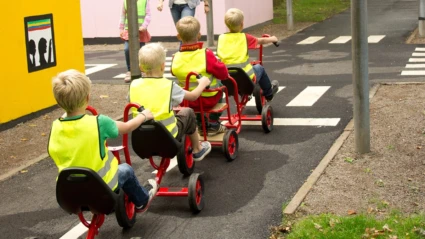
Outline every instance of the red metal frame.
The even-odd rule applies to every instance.
[[[237,111],[235,114],[231,114],[229,104],[228,90],[226,86],[222,86],[212,89],[206,89],[202,92],[216,92],[223,91],[225,94],[225,101],[227,106],[220,110],[215,110],[209,109],[205,110],[202,103],[201,96],[197,100],[199,104],[199,108],[194,109],[195,113],[199,113],[202,115],[207,114],[207,117],[211,113],[218,113],[226,110],[227,116],[219,118],[222,120],[226,120],[229,122],[225,126],[229,129],[235,129],[236,133],[239,134],[241,127],[241,114],[240,107],[237,107]],[[237,90],[237,82],[231,77],[229,75],[227,80],[231,81],[234,87],[234,100],[237,106],[240,106],[239,100],[239,96]],[[189,85],[191,76],[196,76],[199,74],[195,72],[190,72],[186,77],[186,81],[184,89],[189,91]],[[203,137],[204,141],[207,141],[207,133],[206,125],[204,117],[201,117],[202,125]],[[210,142],[212,146],[222,146],[223,142],[213,141],[215,142]],[[184,107],[189,107],[189,102],[184,99],[183,104]],[[174,110],[178,111],[178,108]]]
[[[83,214],[81,211],[78,216],[81,223],[88,228],[87,239],[94,239],[99,232],[99,228],[103,225],[105,218],[105,214],[94,214],[90,222],[85,219]],[[157,173],[155,179],[159,186],[161,183],[163,177],[166,173],[166,171],[170,163],[171,158],[162,158],[159,166],[154,161],[151,156],[149,160],[153,168],[157,170]],[[128,134],[124,134],[122,141],[122,146],[115,147],[111,147],[114,155],[120,163],[119,150],[123,150],[125,155],[125,160],[127,164],[131,165],[131,161],[129,152],[128,147]],[[181,197],[188,197],[188,187],[183,187],[178,191],[172,191],[167,187],[160,187],[157,192],[156,196]],[[125,106],[123,121],[127,122],[129,118],[130,110],[133,107],[137,109],[140,108],[140,104],[130,103]],[[126,212],[131,219],[134,216],[135,210],[134,204],[129,201],[127,195],[125,195],[126,205]],[[87,106],[86,110],[90,112],[94,115],[98,115],[98,112],[91,106]],[[197,191],[201,189],[198,181],[196,188]],[[197,195],[196,198],[197,202],[201,200],[200,195]],[[150,201],[148,205],[142,212],[146,211],[149,207],[151,202]]]
[[[231,81],[234,87],[234,98],[236,105],[236,113],[231,114],[229,104],[228,90],[227,87],[223,86],[213,89],[205,89],[204,92],[211,92],[222,91],[226,94],[225,99],[227,105],[224,109],[220,111],[208,110],[204,110],[201,99],[199,97],[197,100],[199,104],[199,109],[194,109],[195,113],[200,113],[201,115],[213,113],[217,113],[226,110],[227,112],[227,116],[220,117],[220,120],[228,122],[224,126],[229,129],[235,129],[236,133],[239,134],[241,129],[241,121],[261,121],[262,119],[261,114],[257,115],[246,115],[242,114],[243,110],[245,109],[246,105],[250,99],[250,95],[243,95],[239,102],[239,97],[237,84],[235,80],[229,75],[227,80]],[[263,65],[263,46],[261,45],[257,48],[259,51],[259,55],[257,60],[251,62],[252,65],[257,64]],[[185,90],[189,90],[190,77],[198,75],[198,73],[194,72],[190,72],[186,77]],[[207,139],[207,133],[205,121],[204,117],[201,117],[202,124],[203,138],[205,142]],[[222,146],[224,142],[210,142],[212,146]],[[266,101],[264,96],[261,96],[261,102],[264,107]],[[183,104],[184,108],[189,106],[189,102],[186,100],[184,100]],[[270,35],[265,34],[261,37],[270,37]],[[256,82],[256,78],[254,77],[253,81]],[[259,93],[262,95],[262,92]]]
[[[171,158],[162,158],[159,165],[154,162],[153,157],[149,157],[149,161],[151,165],[157,172],[155,179],[159,186],[160,186],[163,177],[166,173],[167,168],[169,167]],[[164,196],[175,197],[188,196],[188,187],[183,188],[179,191],[169,191],[170,189],[166,187],[159,187],[156,196]],[[137,109],[140,108],[140,105],[135,103],[130,103],[125,106],[124,112],[124,117],[122,121],[127,122],[129,117],[130,111],[133,107]],[[126,160],[127,163],[131,165],[131,162],[128,150],[128,134],[123,134],[123,144]],[[148,209],[149,205],[144,209],[144,211]]]

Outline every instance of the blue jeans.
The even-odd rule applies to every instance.
[[[272,87],[271,82],[263,66],[259,64],[255,64],[257,65],[253,65],[253,69],[256,76],[256,83],[259,84],[261,89],[262,89],[263,93],[264,96],[268,96],[272,94]]]
[[[140,185],[138,180],[134,173],[134,172],[133,168],[129,165],[125,163],[121,163],[123,164],[118,165],[118,187],[123,189],[124,191],[128,196],[131,201],[137,206],[141,206],[147,204],[149,200],[149,195],[145,188],[144,188]]]
[[[129,45],[128,41],[125,41],[124,46],[125,58],[126,60],[127,70],[130,71],[130,58],[129,49]],[[146,44],[144,42],[140,42],[140,48]]]
[[[188,16],[190,16],[194,17],[195,15],[195,8],[191,9],[188,5],[189,4],[173,4],[171,9],[171,13],[175,26],[181,18]]]

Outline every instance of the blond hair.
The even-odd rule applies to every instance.
[[[244,16],[242,11],[236,8],[230,8],[225,14],[225,23],[228,28],[229,28],[230,32],[234,32],[233,33],[242,31],[242,25],[244,20]]]
[[[139,65],[141,70],[146,73],[150,73],[155,70],[160,69],[161,65],[165,63],[166,55],[166,51],[164,47],[159,43],[153,43],[143,46],[139,51]]]
[[[177,31],[180,36],[183,43],[187,42],[196,41],[198,40],[198,35],[200,32],[200,25],[199,21],[195,18],[191,16],[187,16],[182,18],[177,22],[176,27]]]
[[[67,113],[72,112],[83,106],[87,103],[87,98],[90,92],[91,86],[91,82],[89,78],[82,73],[76,70],[71,69],[60,73],[52,79],[52,83],[53,93],[56,100],[59,106],[64,109]]]

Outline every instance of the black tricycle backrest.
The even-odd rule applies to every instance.
[[[239,94],[242,95],[250,95],[253,93],[255,85],[254,84],[250,78],[242,68],[236,67],[228,67],[228,71],[230,76],[236,81],[238,89]],[[233,84],[229,81],[224,80],[220,82],[227,87],[230,96],[234,95],[234,89]]]
[[[114,211],[118,195],[112,191],[100,176],[92,170],[88,168],[72,167],[61,170],[59,174],[56,186],[56,196],[58,203],[62,209],[71,214],[78,214],[79,212],[88,210],[95,214],[108,214]]]
[[[149,158],[152,156],[159,156],[163,158],[172,158],[177,155],[182,144],[176,140],[166,128],[162,123],[154,121],[148,121],[140,126],[132,132],[131,139],[134,152],[141,158]]]

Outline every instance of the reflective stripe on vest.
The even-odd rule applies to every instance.
[[[147,0],[137,0],[138,21],[138,25],[141,26],[144,22],[145,17],[146,13],[146,8]],[[128,13],[127,16],[125,19],[125,30],[128,30]],[[127,12],[127,2],[128,1],[124,0],[124,7]]]
[[[118,161],[106,146],[106,142],[100,142],[98,121],[96,116],[86,115],[74,120],[64,120],[58,119],[53,122],[52,128],[49,140],[48,149],[49,154],[56,164],[59,172],[68,167],[79,167],[90,168],[98,174],[112,190],[116,189],[118,185]],[[105,154],[103,158],[100,154],[100,147],[102,143],[105,148]]]
[[[186,77],[191,71],[199,73],[207,77],[211,80],[210,89],[216,88],[220,86],[220,80],[217,79],[210,74],[206,72],[206,49],[198,49],[193,51],[188,51],[178,52],[174,55],[171,66],[171,70],[178,80],[178,84],[183,88],[186,86]],[[195,76],[191,76],[189,83],[189,92],[196,88],[199,85]],[[202,92],[202,96],[206,97],[210,97],[215,95],[219,92]]]
[[[238,67],[243,69],[252,80],[255,75],[251,64],[249,60],[247,39],[245,33],[226,33],[221,35],[220,35],[218,40],[217,47],[217,55],[224,64],[228,67]]]
[[[145,108],[150,110],[153,115],[155,120],[160,122],[168,129],[171,134],[175,137],[177,136],[178,130],[174,113],[171,109],[171,98],[173,82],[165,78],[142,78],[140,79],[134,80],[131,82],[129,94],[130,102],[139,104]],[[137,109],[133,109],[133,116],[136,116],[138,114]]]

